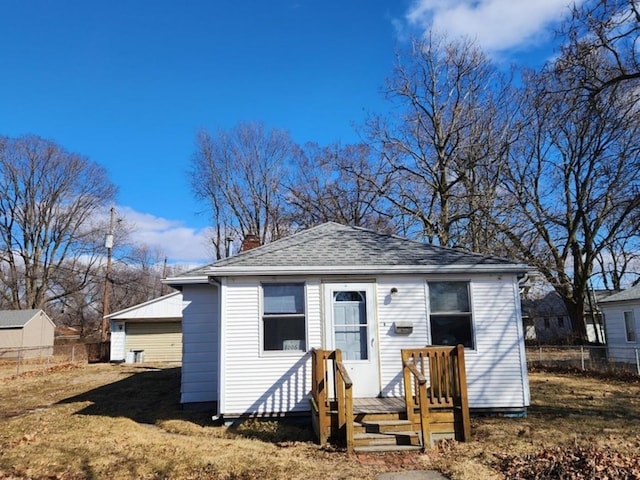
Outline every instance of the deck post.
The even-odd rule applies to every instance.
[[[340,374],[338,370],[338,366],[342,361],[342,355],[341,350],[337,349],[333,352],[334,359],[333,372],[335,381],[334,382],[335,387],[338,413],[338,432],[346,437],[346,417],[343,405],[343,400],[345,397],[345,389],[344,382],[340,379]]]
[[[415,404],[413,397],[413,384],[411,378],[411,373],[405,363],[411,358],[411,351],[402,349],[401,352],[403,377],[404,393],[406,410],[407,420],[414,422],[415,418],[414,406]]]
[[[428,402],[426,381],[422,383],[420,380],[418,387],[420,419],[422,442],[422,448],[425,450],[431,447],[431,434]]]
[[[471,437],[470,416],[469,412],[468,399],[466,372],[464,353],[464,346],[461,344],[457,344],[457,365],[458,395],[460,396],[462,420],[463,422],[463,441],[469,441]]]
[[[327,410],[327,391],[326,360],[326,350],[314,349],[312,352],[313,365],[312,380],[312,392],[318,411],[318,435],[320,445],[324,445],[328,439],[328,433],[330,426],[330,419]]]

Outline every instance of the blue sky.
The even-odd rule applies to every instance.
[[[362,124],[368,113],[384,112],[386,106],[381,90],[393,67],[394,49],[412,35],[418,35],[431,25],[453,37],[464,34],[475,38],[499,63],[536,63],[550,55],[554,28],[566,12],[566,0],[276,0],[192,1],[144,0],[83,1],[79,0],[3,0],[0,23],[0,135],[17,136],[30,132],[55,141],[69,150],[85,155],[105,167],[119,190],[116,207],[118,214],[137,226],[133,239],[162,251],[171,262],[192,264],[209,261],[204,229],[208,226],[208,215],[191,194],[186,173],[198,129],[227,129],[243,121],[259,121],[270,127],[288,130],[296,142],[358,142],[356,127]]]

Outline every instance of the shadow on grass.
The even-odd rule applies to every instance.
[[[162,420],[178,419],[187,420],[203,426],[212,426],[211,412],[195,412],[183,410],[180,401],[180,390],[181,368],[156,368],[140,366],[138,372],[120,380],[63,400],[57,403],[64,404],[80,402],[91,402],[91,404],[80,410],[76,414],[88,415],[129,418],[139,423],[154,424]]]
[[[213,427],[214,423],[211,418],[213,411],[207,412],[184,410],[180,403],[181,368],[155,368],[142,366],[136,368],[137,373],[122,372],[125,378],[60,401],[59,405],[82,402],[91,402],[75,414],[97,416],[129,418],[138,423],[154,425],[163,420],[183,420],[205,427]],[[272,421],[250,418],[228,428],[228,435],[255,439],[270,443],[294,442],[299,441],[305,442],[314,440],[310,422]]]

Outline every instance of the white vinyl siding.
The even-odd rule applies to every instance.
[[[471,280],[471,292],[476,344],[476,349],[472,351],[465,350],[465,358],[470,408],[500,408],[528,406],[530,401],[527,375],[522,322],[519,309],[518,287],[516,278],[506,276],[504,280],[498,278],[475,279]]]
[[[145,362],[180,362],[182,358],[182,343],[181,322],[150,322],[133,323],[127,321],[126,328],[126,352],[139,350],[143,351],[144,359]]]
[[[604,314],[607,344],[608,359],[615,362],[636,363],[636,349],[640,348],[640,342],[638,328],[638,318],[640,318],[640,301],[636,300],[618,304],[609,304],[605,303],[601,304],[601,308]],[[635,323],[636,341],[632,342],[628,341],[625,316],[625,312],[632,312]]]
[[[184,286],[185,305],[183,317],[183,337],[184,341],[182,402],[220,401],[219,412],[230,417],[249,414],[268,414],[309,411],[308,394],[311,384],[309,349],[323,346],[323,328],[321,282],[319,278],[269,277],[270,282],[304,282],[306,302],[307,352],[265,352],[262,348],[261,284],[265,278],[223,278],[221,310],[224,317],[220,334],[225,340],[222,350],[222,361],[218,366],[217,324],[218,320],[217,286]],[[400,349],[405,348],[418,348],[431,344],[428,316],[428,281],[456,280],[468,282],[473,315],[475,350],[465,350],[470,404],[471,408],[521,408],[529,405],[529,394],[524,351],[522,320],[520,316],[517,279],[512,275],[470,277],[448,276],[430,277],[400,276],[378,277],[376,288],[377,337],[382,396],[402,396],[402,383]],[[395,321],[409,322],[413,327],[412,334],[402,335],[395,332]],[[397,294],[391,295],[391,288],[397,289]]]
[[[183,341],[181,399],[181,403],[212,402],[218,401],[219,357],[219,306],[218,293],[219,287],[212,285],[187,285],[183,287],[184,305],[182,327]]]
[[[523,408],[530,404],[524,347],[522,323],[519,310],[517,279],[508,275],[503,278],[486,276],[468,279],[473,317],[474,338],[476,343],[474,350],[465,349],[465,355],[470,408]],[[401,348],[418,348],[432,344],[428,326],[428,287],[424,278],[379,278],[378,283],[378,301],[382,396],[399,396],[403,393],[400,353]],[[413,325],[413,333],[409,335],[397,335],[394,330],[393,321],[410,321]],[[465,281],[465,279],[448,276],[444,278],[428,278],[429,281],[455,280]],[[397,287],[398,293],[391,297],[390,290]]]
[[[224,333],[226,340],[224,366],[224,393],[220,413],[232,416],[251,413],[256,414],[264,414],[297,411],[307,411],[309,407],[307,397],[311,378],[309,354],[305,351],[263,352],[261,333],[261,284],[259,279],[229,279],[224,287],[225,303],[225,312]],[[307,320],[308,324],[320,322],[319,313],[320,287],[318,281],[305,282]],[[319,327],[308,328],[307,337],[309,346],[320,345]],[[269,279],[275,282],[303,282],[299,279]]]
[[[379,350],[381,370],[381,395],[390,397],[403,395],[400,350],[404,348],[420,348],[428,345],[425,282],[422,278],[391,277],[378,279],[377,294]],[[410,322],[413,327],[413,332],[409,335],[399,335],[395,333],[394,326],[395,321]],[[391,296],[391,288],[397,288],[397,293]]]

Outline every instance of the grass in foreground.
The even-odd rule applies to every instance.
[[[65,480],[115,478],[253,479],[264,478],[301,479],[311,478],[342,479],[372,479],[384,471],[436,469],[456,479],[524,478],[523,471],[513,473],[514,465],[536,462],[548,452],[568,452],[580,448],[605,447],[621,458],[636,458],[640,449],[640,382],[541,372],[531,374],[532,406],[526,419],[474,418],[472,422],[472,441],[467,443],[444,443],[424,454],[349,455],[317,446],[312,441],[310,429],[267,422],[249,422],[237,428],[214,427],[208,415],[184,411],[178,406],[180,369],[116,365],[62,366],[48,372],[0,379],[0,478],[56,478]]]

